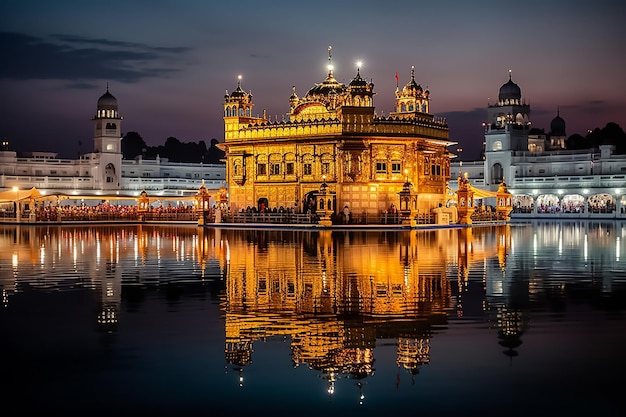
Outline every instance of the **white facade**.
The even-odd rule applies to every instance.
[[[551,125],[553,136],[530,134],[530,106],[521,101],[521,89],[510,79],[501,87],[498,103],[488,107],[488,121],[485,125],[485,155],[482,161],[456,162],[451,165],[452,177],[449,184],[451,189],[457,189],[457,175],[466,174],[474,187],[492,191],[496,190],[500,182],[504,181],[512,194],[514,208],[512,218],[530,217],[537,218],[552,216],[588,218],[626,218],[626,155],[614,155],[612,145],[603,145],[596,149],[568,151],[564,149],[565,125],[558,113]]]
[[[164,158],[156,158],[156,160],[144,160],[140,157],[133,160],[123,160],[121,149],[121,129],[122,117],[118,114],[117,101],[108,91],[98,99],[97,112],[93,119],[94,127],[94,151],[83,155],[76,159],[59,159],[56,153],[46,152],[33,152],[19,157],[15,151],[0,150],[0,191],[37,188],[42,194],[138,196],[143,189],[150,195],[161,196],[194,196],[203,182],[209,191],[226,187],[225,174],[225,164],[211,164],[173,163]]]

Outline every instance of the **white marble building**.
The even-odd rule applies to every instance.
[[[467,173],[472,185],[477,188],[494,191],[503,180],[512,194],[514,208],[512,218],[532,217],[537,218],[552,216],[583,218],[626,218],[626,155],[616,155],[612,145],[603,145],[596,149],[578,150],[565,150],[565,121],[558,115],[552,120],[549,134],[540,134],[531,129],[530,106],[523,101],[520,87],[514,83],[509,74],[509,80],[500,89],[497,103],[488,105],[484,141],[484,159],[477,161],[455,161],[451,166],[450,188],[456,190],[458,174]],[[486,205],[494,204],[485,200]]]
[[[121,125],[123,120],[119,113],[117,99],[107,90],[98,100],[96,113],[92,120],[94,125],[93,152],[82,155],[77,159],[61,159],[53,152],[33,152],[18,156],[14,150],[0,150],[0,192],[11,190],[25,190],[35,187],[43,194],[55,194],[93,196],[123,196],[136,197],[143,189],[151,196],[183,197],[195,195],[203,181],[208,190],[214,191],[226,186],[225,177],[225,164],[172,163],[165,158],[146,160],[139,157],[133,160],[122,160],[121,143],[122,136]]]

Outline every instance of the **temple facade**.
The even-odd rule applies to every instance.
[[[402,190],[411,195],[411,199],[405,199],[406,209],[414,213],[428,213],[444,204],[446,189],[450,175],[449,131],[446,121],[429,113],[430,92],[415,81],[415,70],[411,69],[410,81],[401,88],[397,82],[395,93],[395,109],[386,116],[377,114],[374,105],[374,84],[363,79],[358,68],[353,79],[346,85],[336,81],[333,70],[331,52],[329,47],[328,71],[324,80],[310,88],[301,98],[297,95],[295,86],[289,100],[289,111],[282,120],[270,121],[265,114],[254,116],[252,94],[243,90],[240,78],[234,91],[224,96],[224,142],[219,145],[226,152],[226,171],[230,211],[286,209],[302,212],[316,211],[316,196],[322,191],[331,196],[322,208],[338,215],[345,210],[360,215],[370,215],[400,208]]]

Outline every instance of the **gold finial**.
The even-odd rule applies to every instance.
[[[331,50],[332,52],[332,46],[328,46],[328,77],[332,77],[333,71],[332,59],[332,55]]]

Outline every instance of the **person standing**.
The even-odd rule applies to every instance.
[[[348,224],[349,223],[350,211],[348,205],[345,205],[343,210],[344,224]]]

